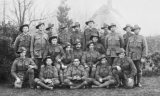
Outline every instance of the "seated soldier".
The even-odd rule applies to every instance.
[[[134,77],[137,72],[137,70],[133,62],[130,57],[125,56],[125,52],[124,49],[120,49],[117,53],[118,57],[115,59],[112,67],[113,71],[113,76],[114,76],[116,80],[118,85],[117,86],[117,87],[121,85],[126,86],[124,87],[132,88],[134,83],[133,80]]]
[[[82,88],[89,83],[89,81],[87,77],[87,74],[83,66],[81,65],[80,64],[80,60],[78,58],[74,58],[73,63],[71,66],[70,65],[67,71],[65,77],[66,75],[66,79],[64,81],[65,84],[70,86],[70,88]]]
[[[24,80],[29,79],[29,84],[31,89],[35,87],[33,87],[34,79],[34,69],[37,69],[37,67],[33,60],[29,58],[25,57],[27,50],[23,47],[22,46],[19,50],[18,54],[20,54],[20,57],[15,59],[15,61],[13,63],[11,70],[11,74],[16,80],[14,84],[15,86],[15,88],[22,88],[22,83],[23,85]]]
[[[47,56],[49,57],[47,57],[43,60],[43,64],[45,64],[41,66],[40,75],[39,76],[39,80],[38,78],[34,78],[36,79],[34,80],[37,85],[37,89],[38,88],[42,87],[49,90],[53,90],[54,87],[59,85],[60,83],[59,79],[58,78],[58,72],[55,66],[53,66],[53,62],[51,57]]]
[[[95,80],[97,81],[92,82],[96,85],[98,85],[98,87],[102,88],[106,87],[107,88],[111,85],[115,84],[116,82],[113,76],[112,75],[112,71],[111,67],[107,61],[107,59],[105,55],[101,55],[99,58],[100,63],[97,65],[96,73],[96,77],[95,75],[96,79]]]

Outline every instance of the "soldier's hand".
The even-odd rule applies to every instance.
[[[144,63],[145,61],[145,59],[143,58],[141,58],[141,62]]]
[[[31,65],[27,66],[32,69],[35,67]]]
[[[77,80],[81,80],[81,77],[79,76],[77,76]]]
[[[61,62],[61,59],[56,60],[59,62]]]
[[[121,71],[121,67],[120,66],[116,66],[117,70],[120,71]]]
[[[20,78],[17,77],[16,80],[17,83],[20,83],[21,82]]]
[[[35,60],[35,58],[33,57],[30,58],[33,60]]]
[[[75,76],[74,75],[73,80],[76,80],[78,78]]]
[[[99,82],[103,82],[102,78],[99,78]]]

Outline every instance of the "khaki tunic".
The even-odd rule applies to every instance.
[[[59,45],[60,43],[63,48],[68,41],[70,44],[71,40],[71,34],[67,32],[61,32],[58,37],[58,38]]]
[[[148,48],[147,43],[145,37],[144,37],[140,35],[135,35],[129,38],[126,50],[127,57],[128,56],[133,60],[140,60],[142,58],[146,57],[148,53]]]
[[[71,36],[71,43],[72,45],[76,43],[78,39],[79,40],[82,42],[83,35],[82,32],[78,31],[74,31]]]
[[[123,36],[125,44],[124,47],[126,49],[129,38],[134,35],[135,34],[133,34],[130,32],[127,33],[123,35]]]

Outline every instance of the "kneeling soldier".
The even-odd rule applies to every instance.
[[[29,58],[25,57],[27,50],[23,47],[22,46],[19,50],[18,54],[20,54],[20,57],[16,59],[15,60],[13,63],[11,70],[11,74],[16,80],[14,84],[15,86],[15,88],[21,88],[24,80],[29,79],[29,84],[31,89],[33,88],[34,76],[34,69],[37,69],[37,67],[33,60]]]
[[[107,87],[107,88],[111,85],[116,83],[116,82],[113,76],[112,77],[112,72],[111,67],[107,61],[107,59],[105,55],[101,55],[99,58],[100,63],[97,65],[96,74],[96,82],[95,82],[97,86],[98,84],[98,87],[102,88]]]
[[[60,81],[58,79],[58,72],[55,66],[52,66],[53,62],[51,57],[46,57],[43,61],[44,65],[41,66],[40,75],[38,80],[38,78],[34,78],[36,79],[34,80],[37,85],[38,85],[37,88],[43,87],[44,88],[51,90],[53,90],[54,87],[59,85],[60,83]]]
[[[64,81],[65,84],[70,86],[70,88],[82,88],[89,83],[89,80],[87,80],[88,78],[87,79],[87,74],[83,66],[81,65],[80,64],[80,60],[76,58],[73,60],[73,63],[68,69],[66,73],[66,79]]]
[[[114,76],[116,80],[118,85],[117,84],[117,88],[119,85],[125,85],[127,87],[132,88],[134,83],[133,80],[134,77],[137,72],[137,70],[133,62],[130,57],[127,57],[126,58],[125,53],[124,49],[120,49],[118,53],[117,51],[117,55],[120,57],[117,57],[114,61],[112,69],[113,67],[113,76]]]

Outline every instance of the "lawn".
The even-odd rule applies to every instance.
[[[119,88],[113,89],[99,89],[95,88],[91,89],[59,89],[55,89],[54,91],[42,90],[30,90],[29,88],[17,89],[12,88],[8,85],[5,84],[1,85],[0,86],[0,96],[160,96],[160,77],[145,77],[142,79],[142,83],[143,87],[142,88],[126,89]]]

